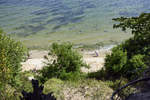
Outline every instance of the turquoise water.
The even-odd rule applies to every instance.
[[[126,17],[137,16],[142,12],[150,12],[150,0],[0,0],[0,27],[2,27],[7,33],[12,34],[16,34],[17,36],[24,37],[28,37],[31,35],[43,34],[62,33],[66,33],[68,36],[72,34],[96,33],[103,34],[108,33],[106,34],[111,34],[112,26],[114,23],[111,19],[115,17],[126,16]]]

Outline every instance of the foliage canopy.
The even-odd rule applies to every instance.
[[[106,69],[109,73],[111,71],[113,74],[118,75],[125,76],[128,78],[135,78],[135,76],[139,76],[150,64],[149,65],[150,55],[150,13],[142,13],[140,16],[128,18],[127,18],[124,17],[112,19],[118,22],[120,23],[114,25],[114,28],[122,28],[123,31],[126,31],[126,29],[131,29],[131,31],[133,35],[134,36],[127,40],[123,43],[114,48],[113,47],[112,53],[111,55],[107,55],[106,60],[105,67],[106,65]],[[119,70],[122,69],[124,70]]]
[[[2,90],[1,92],[5,91],[5,89],[7,86],[8,85],[13,86],[17,86],[20,71],[21,71],[21,63],[23,60],[25,56],[24,56],[26,48],[25,50],[24,46],[19,42],[16,42],[16,41],[12,39],[1,30],[0,31],[0,90]]]

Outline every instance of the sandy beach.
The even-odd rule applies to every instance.
[[[100,69],[104,66],[104,60],[107,53],[110,53],[110,50],[102,49],[100,50],[84,51],[82,51],[80,52],[83,57],[83,61],[89,65],[90,67],[89,69],[85,68],[80,69],[82,70],[82,71],[87,73],[88,72],[94,72]],[[42,69],[44,65],[44,61],[45,63],[46,61],[44,58],[44,56],[48,54],[48,51],[40,51],[36,50],[32,50],[28,53],[30,54],[30,58],[25,62],[22,63],[22,71],[37,70]],[[96,54],[97,51],[98,57]]]

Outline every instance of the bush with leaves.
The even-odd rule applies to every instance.
[[[77,51],[73,50],[73,45],[70,43],[63,43],[61,44],[53,43],[50,49],[49,56],[50,56],[55,59],[50,60],[49,57],[44,57],[46,58],[48,62],[44,68],[40,71],[41,75],[40,81],[44,82],[50,78],[54,77],[59,78],[65,80],[77,80],[83,76],[83,73],[81,71],[81,67],[87,67],[87,66],[83,61],[82,57]]]
[[[127,53],[125,50],[124,52],[121,46],[117,46],[118,47],[114,47],[112,50],[112,52],[110,56],[109,53],[106,57],[105,62],[105,66],[106,70],[112,74],[118,73],[117,76],[119,73],[122,74],[124,73],[124,70],[126,66],[125,66],[127,62]],[[120,73],[121,72],[123,73]]]
[[[12,39],[8,36],[1,30],[0,31],[0,91],[5,91],[6,85],[8,84],[12,86],[16,86],[17,87],[18,80],[19,76],[19,72],[21,71],[21,62],[23,61],[25,52],[25,48],[23,46],[20,42],[16,42],[16,41]],[[2,98],[2,94],[0,94],[1,96]]]
[[[128,55],[131,59],[131,56],[138,54],[147,55],[150,50],[150,13],[145,13],[141,14],[141,15],[137,17],[125,18],[124,17],[112,19],[119,22],[119,24],[115,24],[114,27],[115,28],[121,28],[125,31],[127,28],[131,29],[133,36],[133,37],[128,40],[124,43],[124,47],[122,47],[128,51]]]
[[[125,75],[129,76],[132,76],[133,78],[137,76],[140,76],[143,71],[144,73],[144,69],[145,71],[147,67],[145,63],[144,62],[144,55],[139,54],[132,56],[132,58],[128,60],[128,62],[126,66],[128,67],[125,69],[129,69],[126,71],[128,73]]]
[[[114,27],[115,28],[122,28],[123,32],[124,31],[128,28],[131,29],[133,35],[134,36],[127,40],[123,43],[114,48],[113,47],[112,54],[107,56],[105,60],[107,62],[105,63],[106,71],[107,71],[112,74],[120,76],[124,76],[129,79],[139,77],[144,70],[146,70],[147,66],[149,66],[150,65],[149,61],[150,55],[149,53],[150,49],[150,13],[144,13],[137,17],[126,18],[124,17],[112,19],[119,22],[119,24],[115,24]]]

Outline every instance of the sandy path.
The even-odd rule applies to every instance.
[[[102,68],[104,64],[104,59],[107,52],[108,51],[101,50],[103,51],[97,51],[99,55],[98,57],[95,57],[96,53],[95,55],[95,51],[85,51],[80,53],[83,55],[83,59],[90,67],[89,69],[85,68],[80,69],[84,72],[94,72]],[[22,69],[23,71],[27,71],[35,69],[37,70],[41,69],[44,65],[45,59],[43,57],[48,54],[48,51],[43,51],[34,50],[30,51],[30,59],[29,59],[25,62],[22,63]]]
[[[43,51],[33,50],[29,52],[30,56],[28,60],[27,61],[22,63],[22,69],[23,71],[27,71],[35,69],[37,70],[42,69],[43,65],[44,67],[44,63],[45,61],[44,56],[48,54],[48,51]]]

